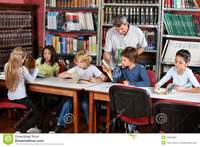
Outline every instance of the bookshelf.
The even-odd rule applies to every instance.
[[[37,7],[33,5],[15,4],[0,4],[0,70],[3,70],[4,64],[8,61],[10,53],[11,53],[14,48],[19,46],[24,48],[27,52],[28,56],[35,56],[35,53],[37,53],[37,42],[36,35],[37,37],[36,30],[36,26],[33,22],[35,18],[34,12],[36,8]]]
[[[59,57],[67,59],[70,61],[73,61],[73,58],[77,50],[83,49],[87,49],[91,54],[93,59],[93,63],[97,63],[98,54],[99,48],[99,36],[98,36],[100,20],[100,2],[102,1],[96,0],[81,0],[83,1],[77,0],[72,0],[68,1],[64,0],[46,0],[45,3],[45,45],[52,45],[54,46]]]
[[[170,0],[164,0],[162,3],[161,24],[161,35],[160,57],[161,57],[159,62],[160,62],[161,69],[159,75],[166,72],[173,64],[174,66],[174,61],[175,53],[180,49],[187,49],[191,52],[192,58],[189,66],[193,69],[195,69],[195,72],[200,73],[200,57],[197,53],[199,52],[200,48],[200,2],[196,0],[190,1],[191,0],[178,1],[170,2]],[[178,3],[181,2],[183,3]]]
[[[159,14],[161,14],[161,0],[102,0],[102,4],[101,5],[102,9],[100,33],[100,38],[102,38],[100,42],[100,53],[99,57],[101,57],[105,43],[105,39],[106,33],[112,26],[112,19],[113,19],[115,15],[117,15],[121,14],[127,16],[128,20],[130,24],[138,26],[144,33],[147,40],[148,46],[142,55],[140,55],[140,63],[141,63],[146,66],[147,69],[155,70],[153,71],[157,72],[160,70],[158,64],[159,66],[160,44],[160,19],[161,19]]]

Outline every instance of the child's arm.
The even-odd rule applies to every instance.
[[[58,63],[56,63],[55,67],[54,76],[57,77],[59,73],[59,68],[60,68]]]
[[[190,70],[189,69],[188,76],[190,77],[188,77],[194,87],[200,87],[200,84],[197,79],[194,75],[192,71]]]
[[[91,78],[90,81],[95,83],[95,82],[99,83],[97,82],[105,82],[107,79],[107,77],[103,74],[102,73],[99,77],[95,78]]]
[[[72,78],[71,72],[70,74],[68,71],[64,71],[66,72],[63,72],[59,74],[58,75],[59,78],[68,78],[66,77]]]
[[[39,71],[39,69],[37,68],[33,69],[32,73],[31,75],[26,67],[22,67],[22,73],[24,77],[25,80],[29,82],[31,82],[35,80],[37,75]]]
[[[155,85],[154,89],[158,89],[159,91],[159,88],[172,78],[172,74],[173,74],[174,67],[172,67],[160,81]]]
[[[175,90],[179,92],[189,92],[196,93],[200,93],[200,87],[191,88],[193,87],[189,88],[181,87],[177,86],[176,88],[175,86]]]

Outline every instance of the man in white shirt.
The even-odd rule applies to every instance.
[[[119,15],[115,17],[113,21],[113,27],[110,29],[108,31],[106,35],[106,41],[104,51],[103,58],[106,62],[110,64],[111,68],[113,69],[118,62],[119,64],[119,57],[117,56],[120,56],[119,49],[123,49],[127,47],[132,47],[137,48],[138,52],[138,54],[140,54],[144,52],[144,48],[147,46],[147,42],[145,38],[144,33],[136,26],[130,25],[127,21],[127,17],[122,15]]]

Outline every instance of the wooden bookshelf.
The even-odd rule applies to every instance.
[[[51,44],[55,47],[57,54],[58,52],[59,57],[64,57],[62,58],[69,59],[73,62],[73,58],[75,54],[78,49],[87,49],[93,57],[93,59],[98,56],[98,52],[99,48],[98,44],[98,35],[97,35],[99,31],[100,17],[100,4],[97,3],[101,1],[96,0],[92,1],[83,1],[73,0],[69,2],[70,1],[58,0],[54,2],[56,3],[51,3],[51,1],[47,0],[46,0],[45,17],[45,45],[49,45]],[[49,14],[51,17],[53,13],[58,13],[59,17],[61,17],[61,21],[57,19],[53,23],[57,25],[53,27],[49,27],[52,23],[49,22],[52,17],[50,19]],[[57,45],[53,44],[53,40],[49,41],[48,36],[48,35],[57,37],[57,42],[61,45]],[[81,27],[79,28],[70,28],[70,23],[72,23],[71,25]],[[74,19],[76,16],[76,20],[69,21],[68,19]],[[82,39],[81,43],[77,38],[82,38]],[[88,20],[88,15],[90,15],[90,20]],[[65,43],[61,42],[61,40],[65,40]],[[79,24],[84,22],[88,24]],[[78,44],[80,43],[81,45]],[[62,50],[64,49],[65,51]],[[96,63],[96,58],[95,61]]]
[[[162,37],[167,38],[177,39],[190,40],[200,40],[200,37],[192,36],[179,36],[171,35],[163,34]]]
[[[28,55],[28,56],[32,56],[35,57],[37,52],[38,46],[36,37],[37,35],[36,30],[36,26],[34,22],[35,18],[35,10],[37,7],[33,5],[15,4],[0,4],[0,56],[0,69],[1,71],[4,65],[8,60],[10,54],[15,47],[23,47],[26,51]]]
[[[102,3],[102,7],[103,9],[101,19],[101,34],[100,34],[102,42],[100,42],[100,47],[103,51],[103,48],[105,44],[105,36],[108,29],[112,27],[112,21],[111,21],[114,17],[116,15],[120,14],[124,15],[128,17],[128,22],[133,25],[138,26],[142,31],[143,29],[146,39],[151,34],[153,37],[153,39],[151,37],[151,43],[147,39],[148,45],[152,45],[152,44],[157,45],[153,47],[152,46],[148,46],[145,50],[142,59],[144,61],[146,57],[146,61],[154,59],[152,60],[154,61],[149,61],[149,64],[152,64],[150,65],[146,65],[148,64],[147,62],[143,62],[147,67],[151,66],[152,68],[151,69],[157,72],[159,71],[158,60],[159,62],[159,52],[160,46],[159,48],[160,32],[160,20],[161,4],[161,0],[155,1],[151,1],[152,3],[145,1],[140,0],[136,1],[129,1],[129,3],[122,3],[122,1],[118,1],[118,3],[113,3],[115,2],[111,0],[109,1],[103,0]],[[144,11],[145,22],[141,22],[141,11]],[[111,18],[110,17],[109,19],[110,15],[112,15]],[[100,55],[100,57],[102,53],[101,51]]]
[[[174,66],[174,61],[168,61],[165,57],[165,61],[163,60],[166,54],[166,51],[170,48],[174,47],[173,51],[173,55],[171,54],[167,56],[175,56],[175,54],[177,50],[177,45],[181,50],[182,48],[186,49],[188,48],[183,46],[184,43],[191,43],[195,44],[199,42],[200,40],[200,36],[198,36],[199,31],[198,33],[197,25],[200,25],[200,21],[199,19],[199,24],[194,21],[194,18],[200,16],[200,9],[194,8],[196,7],[181,6],[184,8],[179,8],[180,6],[174,7],[174,5],[169,6],[167,7],[165,2],[169,0],[163,0],[162,4],[161,23],[161,38],[160,43],[161,41],[160,57],[162,54],[162,59],[160,60],[161,72],[160,70],[161,75],[165,70],[166,66]],[[174,26],[172,27],[171,28],[171,32],[169,27],[170,23],[167,24],[167,21],[173,21],[163,17],[167,14],[173,14],[179,17],[180,19],[175,21],[178,21],[172,25]],[[190,15],[191,21],[190,19],[189,24],[188,24],[187,20],[181,19],[182,15]],[[197,62],[193,62],[195,63],[190,63],[189,67],[190,66],[195,67],[197,68],[200,67],[200,64],[197,64]],[[196,55],[189,46],[188,50],[190,50],[192,55],[192,60]],[[200,49],[200,44],[196,45],[195,51],[199,49]],[[177,43],[178,44],[174,45],[173,44],[173,43]],[[174,41],[169,44],[170,41]],[[173,33],[172,32],[172,28],[173,30],[174,28]],[[180,30],[185,30],[181,32]],[[181,46],[181,42],[182,40],[182,44]],[[168,26],[168,31],[167,29]],[[192,30],[190,29],[193,28]],[[177,34],[174,33],[176,32]]]

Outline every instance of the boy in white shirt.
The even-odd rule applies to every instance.
[[[175,67],[172,67],[162,79],[155,85],[154,89],[157,90],[168,81],[171,79],[173,80],[173,84],[175,85],[175,90],[181,92],[192,92],[192,86],[195,87],[200,87],[200,85],[198,81],[194,75],[192,71],[192,70],[187,67],[189,63],[191,58],[191,54],[187,50],[181,49],[176,53],[175,62]]]
[[[68,77],[73,78],[74,75],[78,75],[80,80],[81,79],[86,80],[92,82],[102,82],[107,80],[107,77],[95,66],[91,64],[92,58],[86,50],[80,50],[76,53],[75,58],[75,62],[77,66],[74,67],[70,69],[69,70],[59,74],[58,76],[61,78],[66,78]],[[59,115],[57,123],[57,126],[55,130],[56,133],[61,133],[64,127],[66,126],[68,119],[71,119],[68,117],[71,117],[72,105],[72,101],[70,98],[68,101],[63,104],[62,109]],[[88,125],[88,116],[89,112],[88,99],[89,95],[87,92],[83,92],[81,95],[81,108],[82,108],[85,115],[86,122]]]

